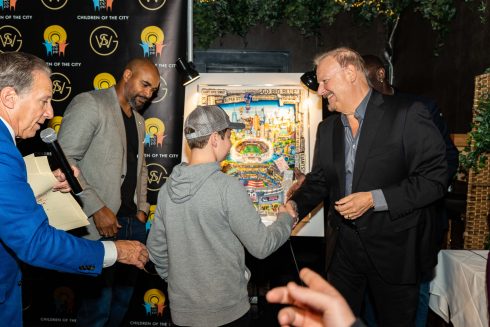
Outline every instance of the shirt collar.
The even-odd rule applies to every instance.
[[[359,105],[355,110],[354,115],[356,119],[360,122],[364,119],[365,115],[365,114],[370,97],[372,93],[372,87],[371,89],[370,87],[368,92]],[[341,119],[344,126],[349,126],[348,123],[347,118],[345,114],[341,114]]]
[[[15,134],[13,129],[7,122],[4,118],[0,117],[0,120],[3,121],[3,122],[9,131],[11,135],[15,145],[16,142],[15,141]]]

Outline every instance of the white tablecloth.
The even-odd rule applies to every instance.
[[[435,277],[431,283],[430,288],[430,296],[429,305],[432,310],[447,322],[451,321],[455,327],[488,327],[488,315],[485,277],[488,251],[484,250],[442,250],[439,254]]]

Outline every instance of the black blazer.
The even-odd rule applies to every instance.
[[[376,212],[371,209],[355,221],[367,251],[379,273],[389,283],[415,283],[420,274],[436,264],[438,245],[434,240],[436,214],[431,213],[433,203],[445,194],[447,179],[447,164],[445,156],[445,144],[439,132],[432,122],[428,111],[421,102],[415,102],[404,96],[384,96],[373,90],[366,112],[362,128],[360,132],[352,186],[352,193],[381,189],[387,202],[388,211]],[[297,203],[300,217],[304,217],[325,198],[326,219],[325,224],[327,267],[335,247],[337,231],[341,228],[347,228],[342,218],[333,207],[334,202],[345,196],[345,176],[344,131],[339,115],[334,115],[321,122],[318,128],[312,170],[307,176],[302,186],[291,198]]]
[[[395,94],[407,97],[413,97],[413,100],[421,102],[425,105],[430,114],[432,120],[435,125],[438,129],[440,133],[444,140],[446,147],[446,157],[448,165],[448,186],[452,181],[457,172],[459,165],[459,153],[456,147],[451,139],[448,127],[438,106],[436,102],[432,99],[421,96],[415,95],[399,92],[395,89]]]

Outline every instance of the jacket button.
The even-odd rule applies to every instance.
[[[121,174],[121,178],[124,179],[125,177],[124,173],[122,176]]]
[[[22,280],[19,280],[17,284],[18,286],[22,286]]]

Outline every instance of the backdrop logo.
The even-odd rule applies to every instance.
[[[95,90],[106,89],[111,87],[116,84],[116,81],[114,77],[109,73],[104,72],[97,75],[96,75],[93,81],[93,85]]]
[[[146,9],[149,10],[157,10],[161,8],[162,8],[166,1],[167,0],[139,0],[140,5]]]
[[[45,29],[43,36],[44,40],[43,44],[45,47],[47,56],[51,56],[57,54],[58,56],[65,55],[66,47],[68,46],[67,39],[67,34],[63,27],[58,25],[51,25]]]
[[[144,57],[148,57],[151,55],[157,55],[162,56],[162,51],[165,45],[163,44],[164,39],[164,35],[163,30],[156,26],[146,26],[141,33],[141,41],[140,45],[142,48]]]
[[[107,11],[112,11],[112,6],[114,2],[114,0],[92,0],[91,2],[93,3],[94,9],[95,11],[99,11],[103,9],[104,9]]]
[[[145,308],[147,317],[149,315],[163,316],[165,305],[165,299],[166,299],[164,294],[161,290],[157,289],[150,289],[145,292],[144,297],[144,301],[143,305]]]
[[[0,0],[0,9],[5,10],[10,10],[15,11],[18,0]]]
[[[56,313],[57,314],[73,314],[75,311],[75,297],[74,293],[72,289],[64,286],[62,286],[57,288],[53,291],[53,295]]]
[[[46,8],[53,10],[58,10],[64,7],[68,2],[68,0],[41,0],[41,1]]]
[[[61,73],[52,73],[51,77],[53,88],[53,96],[52,101],[59,102],[63,101],[70,95],[72,87],[71,82],[67,76]]]
[[[165,79],[161,76],[160,77],[160,84],[159,89],[157,93],[157,95],[152,101],[152,103],[156,103],[160,102],[164,99],[166,98],[168,92],[167,83]]]
[[[155,117],[152,117],[145,120],[145,128],[146,130],[144,144],[149,147],[155,146],[158,147],[163,147],[163,142],[166,136],[164,135],[165,129],[165,125],[162,120]]]
[[[118,46],[119,41],[118,40],[118,36],[114,29],[107,26],[99,26],[92,31],[90,35],[90,40],[89,38],[90,45],[93,51],[99,55],[106,56],[110,55],[115,52]]]
[[[62,120],[62,116],[55,116],[49,121],[48,126],[49,127],[55,130],[56,133],[58,133]]]
[[[160,187],[163,185],[166,180],[168,176],[168,174],[166,170],[162,165],[155,163],[151,163],[147,165],[148,175],[148,187],[147,185],[148,190],[153,191],[159,191]]]
[[[22,36],[18,29],[12,26],[8,25],[0,26],[0,53],[5,52],[13,52],[17,51],[21,48],[22,44]]]

